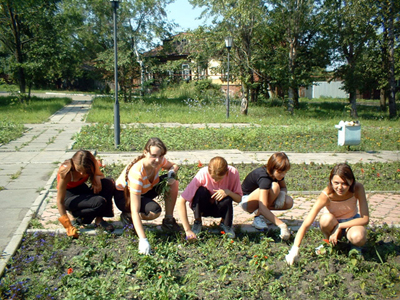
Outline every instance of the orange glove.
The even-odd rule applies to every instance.
[[[67,214],[64,214],[58,219],[61,224],[63,225],[67,232],[67,235],[72,237],[74,238],[78,238],[79,236],[77,229],[73,226],[72,226],[71,222],[68,217]]]

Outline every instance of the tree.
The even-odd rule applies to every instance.
[[[332,42],[332,49],[337,56],[335,60],[345,63],[335,69],[335,75],[343,80],[345,90],[349,93],[350,111],[351,117],[357,118],[356,94],[358,89],[363,86],[363,77],[364,67],[362,59],[366,50],[369,47],[373,47],[376,35],[376,32],[372,23],[372,19],[376,12],[372,5],[374,1],[366,0],[352,0],[348,1],[340,0],[325,0],[324,5],[326,14],[325,27]]]
[[[260,85],[260,70],[257,69],[257,63],[261,58],[260,43],[265,31],[266,20],[268,17],[268,11],[263,0],[241,0],[237,1],[217,0],[193,0],[190,2],[196,6],[205,7],[204,16],[212,17],[214,25],[213,44],[218,45],[214,50],[213,58],[221,60],[223,66],[227,65],[225,61],[227,56],[224,41],[225,37],[229,36],[233,36],[233,46],[231,51],[230,78],[238,78],[241,82],[244,96],[251,102],[256,102],[259,93]],[[220,69],[224,71],[224,66]],[[248,111],[244,108],[243,112]]]
[[[58,11],[57,4],[60,0],[48,0],[44,1],[34,0],[27,1],[21,0],[2,0],[0,3],[0,41],[4,49],[9,54],[7,62],[11,71],[20,87],[20,92],[25,94],[27,81],[30,87],[33,82],[39,78],[47,75],[54,57],[58,51],[57,40],[59,26],[54,21]]]
[[[141,55],[145,50],[155,46],[155,40],[164,38],[168,36],[174,25],[167,21],[165,9],[170,2],[165,0],[148,0],[138,1],[128,0],[120,3],[118,11],[118,54],[119,82],[123,96],[124,101],[130,100],[132,90],[135,86],[135,81],[141,78],[142,68],[144,68],[144,62],[145,58]],[[100,23],[107,24],[107,33],[104,33],[104,41],[107,45],[97,52],[97,57],[94,65],[101,70],[105,79],[112,80],[113,76],[113,49],[111,14],[111,6],[104,11],[101,1],[95,0],[96,5],[92,5],[91,10],[95,17],[95,22]]]
[[[286,0],[288,1],[273,0],[270,5],[271,9],[270,27],[274,28],[275,40],[280,41],[280,45],[274,45],[280,48],[281,54],[286,53],[287,58],[283,60],[286,64],[288,72],[285,79],[289,93],[289,100],[292,100],[295,108],[299,108],[299,87],[308,85],[312,82],[311,77],[316,68],[325,68],[328,63],[328,50],[326,40],[322,33],[321,26],[320,5],[319,1],[307,0]]]
[[[400,14],[400,4],[391,0],[380,0],[375,2],[377,13],[376,17],[374,19],[374,24],[377,32],[379,32],[378,39],[380,48],[375,57],[379,57],[380,64],[377,68],[378,72],[376,77],[379,81],[380,95],[380,105],[382,110],[387,110],[387,98],[390,97],[390,116],[392,117],[396,115],[396,105],[394,100],[395,84],[395,57],[396,41],[394,37],[399,35],[395,31],[399,24]]]

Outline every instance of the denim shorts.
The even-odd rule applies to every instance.
[[[247,208],[249,195],[243,195],[241,201],[238,205],[239,206],[245,211],[248,212]]]
[[[340,223],[343,223],[354,219],[359,218],[361,217],[359,213],[358,213],[352,217],[344,219],[338,219],[339,224]],[[342,229],[342,236],[346,236],[346,230],[349,228],[344,228],[346,229]]]

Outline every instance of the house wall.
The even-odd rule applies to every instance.
[[[225,78],[225,80],[221,80],[222,74],[215,74],[215,72],[213,68],[219,68],[220,66],[220,61],[212,60],[211,60],[208,65],[207,74],[208,74],[207,78],[211,80],[213,84],[216,84],[221,86],[222,91],[224,91],[224,93],[227,93],[227,82]],[[229,85],[229,95],[232,96],[236,95],[240,95],[241,91],[241,83],[238,81],[232,82],[234,81],[230,80]]]

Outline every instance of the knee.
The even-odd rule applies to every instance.
[[[106,205],[107,201],[104,197],[100,196],[95,196],[97,197],[93,197],[93,206],[98,208],[102,207]]]
[[[291,209],[293,206],[294,202],[292,197],[286,195],[285,204],[284,209]]]
[[[171,192],[178,191],[179,189],[179,181],[177,180],[176,179],[172,185],[170,185],[170,188]]]
[[[360,230],[353,228],[353,230],[349,230],[348,234],[347,235],[348,240],[354,245],[358,247],[359,247],[363,246],[366,242],[367,241],[366,237],[366,233],[365,228],[359,229]]]
[[[328,227],[330,226],[334,226],[337,222],[336,218],[330,213],[326,213],[321,216],[319,221],[321,229],[322,228]]]

